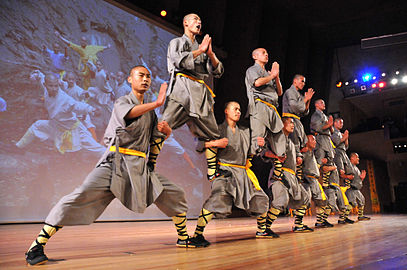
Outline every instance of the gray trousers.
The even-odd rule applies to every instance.
[[[77,188],[71,193],[65,196],[52,208],[45,221],[47,223],[54,226],[58,225],[62,226],[71,225],[85,225],[93,223],[103,212],[110,203],[115,197],[110,190],[110,186],[112,175],[112,163],[104,163],[100,166],[95,168],[87,177],[81,186]],[[185,194],[183,190],[165,178],[159,176],[160,181],[164,187],[163,191],[154,203],[160,210],[168,216],[173,216],[187,211],[187,206],[185,198]]]
[[[231,180],[224,178],[220,178],[213,181],[211,193],[208,199],[204,202],[203,208],[215,213],[216,217],[224,217],[230,215],[232,212],[232,207],[234,204],[235,197],[227,191],[229,183],[227,182]],[[268,196],[264,192],[263,190],[254,190],[254,193],[250,199],[247,203],[247,208],[242,210],[245,210],[248,214],[257,216],[263,214],[268,211],[269,200]]]
[[[350,204],[354,207],[358,206],[360,207],[365,205],[365,198],[361,191],[356,189],[351,189],[351,188],[346,191],[346,195],[348,199]]]
[[[327,205],[327,198],[323,198],[327,196],[326,195],[323,190],[322,191],[319,185],[318,180],[310,178],[312,179],[308,180],[307,180],[302,183],[302,184],[304,188],[315,203],[316,206],[322,207]]]
[[[332,209],[332,210],[337,212],[338,211],[346,208],[345,199],[343,194],[340,189],[340,187],[332,186],[323,189],[327,197],[327,203]]]
[[[282,211],[288,207],[293,208],[291,209],[296,209],[304,205],[309,206],[310,204],[310,196],[303,186],[299,185],[301,196],[300,200],[294,200],[287,187],[283,183],[282,181],[274,181],[270,187],[272,195],[271,202],[271,206]]]
[[[168,99],[166,107],[163,113],[162,120],[166,121],[172,129],[176,129],[180,127],[186,123],[193,134],[198,138],[206,141],[211,140],[219,139],[220,136],[217,123],[215,117],[213,113],[211,113],[207,116],[193,117],[189,115],[189,111],[188,113],[181,104],[171,99]]]

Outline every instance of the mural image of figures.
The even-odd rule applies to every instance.
[[[176,36],[149,22],[101,0],[39,1],[6,0],[0,2],[0,85],[1,89],[0,136],[0,221],[41,221],[56,201],[77,186],[94,166],[106,148],[103,137],[115,100],[132,90],[127,82],[128,72],[134,65],[145,65],[152,74],[152,87],[146,95],[148,100],[156,99],[160,84],[168,80],[166,57],[168,42]],[[210,188],[201,174],[205,163],[203,156],[197,154],[194,148],[196,144],[186,127],[175,131],[164,147],[159,159],[157,170],[162,171],[170,179],[184,188],[192,215],[198,215],[203,198]],[[134,219],[138,216],[124,210],[119,204],[113,203],[101,219]],[[161,218],[161,213],[153,207],[142,218]],[[44,77],[53,79],[45,82]]]

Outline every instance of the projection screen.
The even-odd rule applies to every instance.
[[[147,95],[147,100],[154,100],[161,82],[168,80],[166,53],[168,42],[177,36],[140,14],[127,12],[117,6],[101,0],[74,1],[16,0],[5,0],[0,2],[0,64],[0,127],[0,223],[43,221],[49,211],[61,197],[69,193],[81,184],[95,165],[104,149],[102,138],[114,100],[130,90],[126,80],[130,68],[135,65],[145,64],[152,73],[152,86]],[[195,151],[196,143],[186,126],[176,130],[165,144],[158,161],[157,170],[185,190],[189,207],[188,217],[196,217],[211,186],[206,180],[206,159]],[[49,120],[53,117],[44,103],[44,92],[41,86],[43,75],[51,73],[60,78],[59,87],[77,101],[96,108],[97,114],[77,115],[78,119],[88,130],[79,135],[67,129],[60,130]],[[132,213],[115,200],[98,220],[162,219],[167,217],[153,205],[143,214]],[[92,51],[84,53],[80,50],[82,44]],[[78,142],[81,135],[88,143],[84,145]]]

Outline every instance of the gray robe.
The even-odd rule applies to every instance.
[[[330,136],[331,134],[330,128],[324,129],[322,128],[328,123],[328,118],[321,110],[316,110],[311,117],[311,122],[310,124],[311,132],[315,134],[316,138],[317,144],[314,151],[318,164],[322,165],[322,158],[327,158],[328,161],[326,165],[333,165],[333,161],[335,153]]]
[[[259,64],[256,63],[247,69],[246,74],[245,81],[249,103],[248,106],[248,114],[250,118],[252,144],[252,148],[251,152],[254,154],[259,154],[262,150],[257,143],[257,137],[261,137],[265,138],[274,153],[279,156],[282,156],[285,151],[284,144],[284,135],[282,132],[283,124],[280,116],[274,109],[264,103],[255,99],[260,99],[271,104],[276,108],[278,107],[278,95],[275,80],[271,80],[268,84],[258,87],[254,85],[255,81],[260,78],[268,76],[268,72],[262,68]]]
[[[308,115],[309,111],[306,107],[304,100],[304,96],[300,94],[298,90],[296,89],[294,85],[290,85],[292,86],[284,92],[282,103],[283,105],[283,117],[285,113],[294,114],[300,118]],[[304,128],[300,120],[294,117],[293,116],[294,124],[294,132],[290,134],[290,138],[292,139],[294,143],[297,148],[301,149],[306,146],[308,140],[304,130]]]
[[[305,189],[298,181],[295,175],[296,167],[296,158],[297,156],[295,146],[291,140],[286,136],[284,136],[285,140],[286,152],[285,151],[286,158],[283,164],[283,168],[287,168],[295,172],[293,174],[283,169],[283,180],[280,181],[272,179],[273,172],[271,171],[269,176],[270,188],[272,194],[271,203],[273,207],[282,211],[288,207],[295,209],[303,205],[309,206],[310,202],[310,195]]]
[[[128,120],[123,119],[134,106],[140,104],[132,91],[129,95],[120,97],[115,103],[112,115],[105,133],[105,142],[109,147],[97,164],[96,168],[89,174],[82,185],[61,199],[51,211],[46,219],[46,223],[53,225],[68,225],[89,224],[98,218],[113,199],[118,198],[124,206],[133,211],[141,213],[153,203],[168,216],[172,216],[188,211],[184,191],[164,177],[148,169],[146,158],[138,156],[123,154],[118,152],[118,147],[135,150],[148,154],[149,143],[160,134],[157,129],[157,118],[154,111],[150,111],[134,119]],[[109,152],[110,146],[116,146],[116,152]]]
[[[206,54],[202,54],[194,59],[192,51],[199,49],[199,45],[196,39],[193,43],[185,34],[182,37],[176,38],[169,43],[167,55],[167,60],[168,70],[171,77],[162,119],[168,122],[172,129],[176,129],[189,121],[189,126],[194,135],[200,138],[207,140],[218,139],[219,135],[217,124],[213,111],[214,100],[209,90],[204,84],[181,75],[176,75],[180,73],[188,75],[200,80],[204,80],[211,75],[218,78],[223,74],[224,70],[221,61],[215,69],[209,58]]]
[[[350,164],[349,168],[352,175],[354,175],[354,179],[352,180],[350,184],[350,188],[346,191],[346,195],[348,198],[349,202],[353,207],[360,206],[364,206],[365,204],[365,199],[364,195],[360,191],[363,185],[362,180],[360,177],[361,173],[359,169],[356,165]]]
[[[320,185],[318,181],[320,174],[318,166],[313,151],[308,151],[303,153],[302,157],[303,159],[303,166],[304,180],[302,184],[316,204],[318,206],[326,206],[326,196]]]
[[[335,149],[335,153],[334,162],[338,169],[339,170],[344,170],[346,174],[349,170],[350,162],[349,158],[346,153],[347,148],[345,144],[345,142],[341,142],[343,135],[341,131],[334,128],[334,132],[332,133],[331,138],[336,148]]]
[[[226,178],[218,178],[214,180],[210,197],[205,201],[203,208],[215,213],[218,216],[226,216],[231,214],[232,205],[244,210],[253,215],[260,215],[264,213],[268,210],[269,202],[268,196],[261,190],[256,190],[245,169],[241,168],[221,165],[220,168],[231,172],[233,176]],[[218,151],[218,158],[219,162],[229,164],[245,166],[250,147],[250,133],[248,128],[237,126],[234,133],[225,120],[225,122],[219,126],[219,130],[222,137],[228,138],[228,144],[226,148],[220,148]]]

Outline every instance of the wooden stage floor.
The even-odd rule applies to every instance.
[[[209,248],[185,249],[175,247],[176,232],[171,221],[95,223],[89,226],[66,227],[53,236],[46,247],[46,253],[50,260],[47,264],[34,267],[40,269],[209,269],[348,269],[407,269],[407,215],[373,215],[371,221],[360,222],[350,225],[337,225],[333,228],[319,229],[312,233],[295,234],[290,231],[293,222],[292,218],[279,218],[272,227],[282,237],[278,239],[255,239],[256,222],[255,218],[235,218],[212,221],[205,230],[207,239],[213,243]],[[25,224],[21,225],[0,225],[0,269],[26,269],[24,253],[41,228],[41,224]],[[188,221],[189,234],[193,233],[196,221]],[[316,217],[305,217],[305,223],[313,226]],[[337,217],[331,216],[330,221],[336,224]]]

